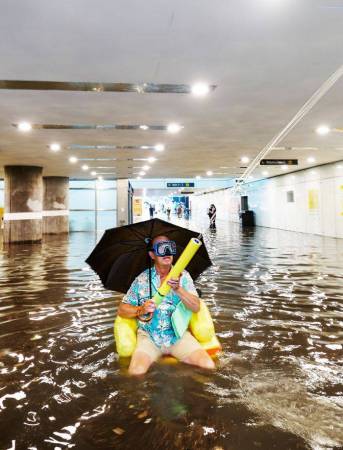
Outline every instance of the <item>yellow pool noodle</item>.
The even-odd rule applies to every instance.
[[[188,244],[169,273],[156,293],[153,297],[153,299],[158,306],[161,303],[164,296],[167,295],[171,288],[167,283],[168,280],[172,278],[178,278],[182,272],[187,266],[202,244],[200,240],[196,238],[191,238]]]

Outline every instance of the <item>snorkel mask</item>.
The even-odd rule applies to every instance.
[[[161,257],[168,256],[172,256],[176,255],[176,245],[175,241],[171,241],[169,240],[167,241],[163,241],[157,242],[153,244],[152,249],[155,255]]]

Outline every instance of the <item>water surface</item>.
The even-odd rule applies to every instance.
[[[104,290],[97,278],[84,262],[96,242],[94,234],[74,233],[67,237],[46,237],[42,244],[5,246],[0,256],[0,449],[162,449],[214,449],[219,450],[343,448],[343,240],[339,240],[264,228],[242,232],[237,224],[219,225],[217,231],[205,230],[205,237],[214,265],[196,281],[212,312],[223,349],[216,373],[211,373],[180,364],[156,364],[145,377],[133,379],[127,376],[127,361],[119,361],[113,342],[113,322],[121,295]]]

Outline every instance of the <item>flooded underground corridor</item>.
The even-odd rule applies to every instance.
[[[45,237],[41,245],[8,245],[1,253],[0,277],[1,287],[0,312],[0,449],[7,449],[159,449],[337,449],[343,447],[343,378],[342,373],[343,351],[343,240],[334,239],[266,228],[243,230],[237,224],[221,225],[217,230],[204,229],[204,238],[214,265],[200,276],[196,284],[210,308],[223,349],[213,373],[181,364],[157,363],[144,377],[132,378],[127,375],[128,361],[119,361],[115,349],[113,334],[113,322],[121,295],[104,290],[100,282],[84,261],[97,241],[93,233],[71,233],[69,237]]]

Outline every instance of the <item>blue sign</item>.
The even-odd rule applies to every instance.
[[[187,183],[167,183],[167,188],[184,187],[193,187],[195,186],[194,182],[189,182]]]

